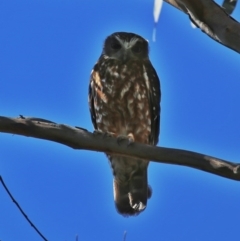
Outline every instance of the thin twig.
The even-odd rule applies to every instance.
[[[2,184],[4,188],[10,197],[11,199],[16,205],[22,214],[29,223],[42,238],[43,240],[48,241],[43,235],[31,221],[22,209],[18,203],[14,198],[7,187],[3,180],[2,176],[0,174],[0,181]]]

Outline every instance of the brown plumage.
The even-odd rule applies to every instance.
[[[89,105],[93,124],[96,130],[113,133],[116,137],[121,136],[125,136],[133,141],[147,144],[156,145],[158,141],[160,116],[160,100],[161,96],[160,87],[160,83],[157,74],[150,61],[148,55],[148,42],[140,36],[132,33],[118,32],[107,37],[104,43],[102,54],[92,70],[89,88]],[[114,199],[118,212],[126,216],[138,214],[146,208],[147,200],[151,195],[151,190],[148,186],[147,179],[147,169],[149,161],[137,158],[130,158],[112,154],[107,154],[113,170],[114,180]]]

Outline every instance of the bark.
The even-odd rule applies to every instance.
[[[223,8],[221,8],[218,4],[211,0],[163,0],[166,2],[177,8],[187,14],[193,23],[198,27],[210,37],[216,41],[234,50],[240,54],[240,23],[226,13]]]
[[[60,143],[75,149],[81,149],[111,153],[119,154],[121,155],[148,159],[156,162],[186,166],[194,168],[231,179],[240,180],[240,164],[223,160],[202,154],[184,150],[170,148],[158,147],[137,143],[133,143],[129,145],[127,139],[120,142],[117,139],[106,134],[96,133],[92,133],[80,127],[73,127],[62,124],[58,124],[50,121],[39,118],[29,118],[21,116],[18,118],[0,117],[0,132],[15,134],[48,140]]]

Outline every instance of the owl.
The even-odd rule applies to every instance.
[[[109,133],[118,139],[127,138],[130,142],[137,142],[152,145],[157,145],[160,128],[160,101],[161,97],[160,82],[157,74],[149,59],[149,50],[148,41],[136,34],[124,32],[116,32],[107,37],[104,43],[102,52],[91,73],[89,88],[89,105],[93,126],[98,132]],[[112,168],[114,179],[113,184],[114,200],[118,212],[124,216],[130,216],[137,215],[145,209],[147,205],[147,201],[151,196],[151,189],[148,185],[147,175],[147,171],[149,160],[123,156],[112,153],[106,153]]]

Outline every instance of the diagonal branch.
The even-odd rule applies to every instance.
[[[234,180],[240,180],[240,164],[230,162],[202,154],[189,151],[170,148],[158,147],[136,143],[134,143],[129,146],[127,145],[127,141],[123,141],[119,145],[116,138],[101,134],[94,134],[82,128],[69,126],[55,123],[50,121],[39,118],[29,118],[21,116],[18,118],[0,117],[0,132],[10,133],[15,134],[48,140],[63,144],[75,149],[83,149],[111,153],[140,158],[147,159],[157,162],[162,163],[172,164],[186,166],[194,168],[208,172]]]
[[[187,14],[190,18],[192,22],[210,37],[216,41],[234,50],[240,54],[240,23],[231,17],[216,3],[212,0],[163,0],[166,2],[177,8]]]
[[[20,211],[27,221],[39,235],[44,241],[48,241],[38,229],[28,217],[21,207],[11,193],[7,187],[4,181],[3,180],[2,176],[0,174],[0,184],[1,182],[5,190],[13,202],[17,207]]]

